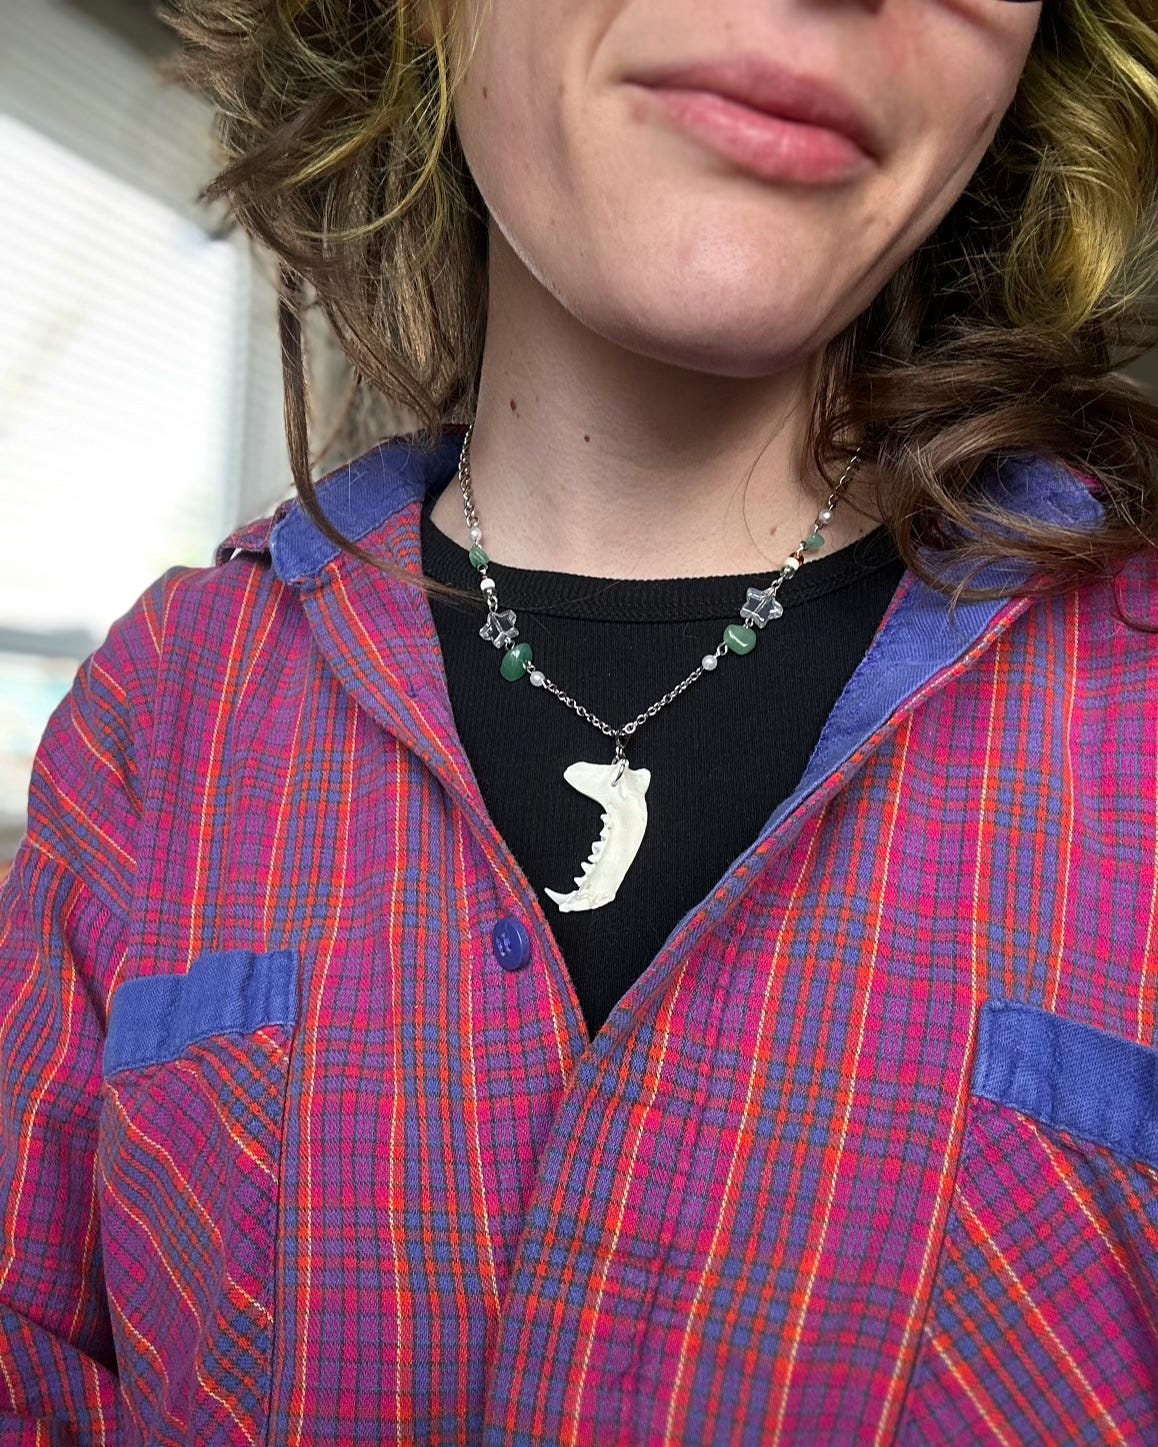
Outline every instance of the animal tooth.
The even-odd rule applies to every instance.
[[[612,784],[612,780],[621,767],[614,762],[608,765],[579,761],[564,770],[564,781],[600,807],[600,833],[589,849],[589,857],[582,865],[582,872],[576,875],[572,892],[563,894],[552,891],[548,895],[564,912],[599,908],[613,899],[625,873],[637,854],[647,822],[647,809],[644,795],[651,777],[647,769],[622,772],[623,783]]]

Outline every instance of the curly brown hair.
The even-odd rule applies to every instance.
[[[1158,0],[1049,0],[1013,102],[964,194],[864,312],[827,346],[805,443],[820,477],[830,487],[853,442],[876,480],[876,506],[904,561],[922,580],[959,601],[1062,592],[1158,544],[1158,400],[1121,371],[1158,343]],[[487,313],[487,214],[452,125],[453,99],[472,47],[455,45],[461,0],[428,9],[420,0],[175,0],[167,21],[182,42],[169,76],[211,98],[224,166],[200,195],[225,202],[245,232],[277,257],[288,448],[296,491],[317,528],[343,550],[432,592],[469,596],[370,554],[335,529],[320,508],[312,475],[301,320],[308,306],[319,305],[352,368],[353,383],[413,415],[419,445],[474,413]],[[1041,455],[1091,480],[1106,511],[1097,528],[1066,527],[1010,513],[986,495],[979,474],[1004,454]],[[969,587],[979,570],[998,558],[1031,564],[1023,583]],[[952,584],[919,553],[923,547],[968,570]]]

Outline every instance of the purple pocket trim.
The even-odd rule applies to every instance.
[[[103,1056],[103,1077],[107,1079],[117,1072],[177,1058],[195,1040],[227,1033],[246,1033],[274,1023],[293,1029],[297,1016],[297,954],[292,948],[260,952],[242,949],[204,951],[194,959],[185,973],[143,976],[125,980],[113,994]]]
[[[973,1078],[974,1093],[1136,1160],[1158,1167],[1158,1050],[1043,1009],[1000,999],[990,999],[982,1006],[978,1049]]]

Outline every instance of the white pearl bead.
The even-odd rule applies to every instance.
[[[529,676],[531,684],[535,686],[543,686],[545,680],[545,676],[541,670],[535,669],[530,672]]]
[[[799,569],[800,565],[799,561],[791,555],[784,560],[781,566],[781,571],[790,575],[795,573]]]
[[[481,543],[482,537],[482,531],[480,526],[476,525],[470,527],[469,532],[472,542],[477,543]]]
[[[484,577],[480,582],[480,589],[485,593],[489,593],[494,591],[496,587],[495,580],[489,577]]]
[[[701,665],[705,671],[709,671],[713,670],[717,667],[718,661],[717,657],[714,653],[706,655],[702,658]]]
[[[830,509],[826,508],[821,510],[818,516],[818,522],[822,525],[827,525],[832,519],[833,514]]]

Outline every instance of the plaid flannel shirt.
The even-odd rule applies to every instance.
[[[1016,597],[958,608],[907,572],[866,655],[841,694],[797,788],[692,910],[589,1044],[569,976],[535,894],[489,817],[455,729],[430,608],[422,594],[337,551],[293,501],[224,540],[212,566],[169,568],[110,629],[51,718],[34,761],[28,830],[0,900],[0,1443],[208,1444],[1137,1443],[1158,1441],[1158,645],[1116,614],[1153,615],[1153,555],[1056,599]],[[420,499],[454,475],[461,433],[451,428],[433,452],[391,438],[319,484],[326,514],[368,548],[420,568]],[[1088,481],[1022,454],[990,470],[990,484],[1026,513],[1088,526],[1102,509]],[[521,969],[499,958],[512,939],[529,947]]]

